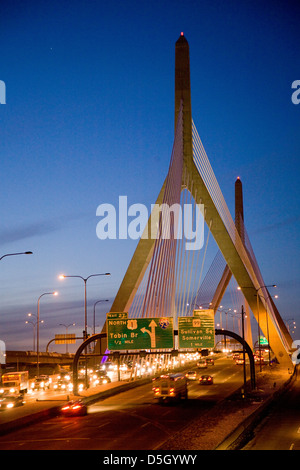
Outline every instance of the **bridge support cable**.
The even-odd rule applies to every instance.
[[[156,215],[157,219],[157,231],[152,258],[150,264],[149,273],[142,310],[140,316],[145,317],[169,315],[173,309],[175,293],[175,285],[174,280],[176,249],[176,242],[178,237],[180,209],[180,201],[182,174],[182,120],[180,111],[178,119],[169,171],[166,180],[165,190],[161,207]]]
[[[193,121],[193,156],[195,164],[202,179],[216,208],[218,213],[222,220],[230,237],[238,252],[247,270],[249,275],[254,283],[257,282],[254,270],[241,239],[226,203],[209,161],[201,140]]]
[[[290,349],[291,339],[281,322],[279,313],[276,319],[274,317],[270,317],[272,321],[268,322],[268,314],[261,297],[266,297],[263,292],[262,288],[265,284],[259,274],[258,266],[250,256],[244,244],[232,219],[210,164],[195,126],[193,122],[193,156],[195,167],[193,172],[195,179],[199,173],[198,186],[203,188],[203,195],[205,194],[206,205],[209,209],[209,213],[215,213],[214,220],[216,227],[214,227],[213,235],[222,252],[225,259],[232,273],[241,287],[246,300],[250,307],[257,321],[260,321],[260,311],[266,319],[261,322],[261,329],[266,337],[268,326],[271,347],[279,362],[289,368],[291,366]],[[255,293],[259,294],[260,299],[256,304]]]
[[[257,261],[246,228],[245,228],[243,220],[240,220],[241,229],[244,235],[245,241],[245,246],[247,250],[249,256],[254,267],[259,283],[262,288],[258,290],[256,295],[258,295],[266,311],[266,317],[267,315],[276,327],[278,333],[281,337],[288,351],[292,348],[292,339],[288,332],[287,328],[278,311],[274,303],[267,287],[264,287],[264,281]]]

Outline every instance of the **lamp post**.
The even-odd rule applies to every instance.
[[[78,275],[65,275],[63,274],[59,275],[59,279],[72,278],[79,278],[83,280],[84,282],[84,336],[84,341],[87,337],[87,282],[91,277],[102,276],[108,276],[111,274],[109,273],[101,273],[99,274],[94,274],[90,275],[86,278],[83,277]]]
[[[266,310],[266,314],[267,330],[267,336],[268,346],[268,350],[269,366],[271,366],[271,360],[270,345],[269,332],[268,315],[267,308]],[[266,300],[273,297],[273,298],[278,299],[278,295],[274,295],[276,296],[269,296],[264,300]]]
[[[93,334],[95,334],[95,308],[98,303],[104,302],[108,302],[108,299],[102,300],[103,299],[99,300],[94,303],[93,316]]]
[[[35,347],[35,333],[37,322],[34,322],[27,320],[26,319],[25,324],[31,324],[33,327],[33,350],[34,352],[36,348]],[[30,313],[27,315],[31,317],[33,315]],[[40,323],[44,323],[43,319],[41,322],[40,320]]]
[[[58,295],[58,292],[54,291],[55,292],[47,292],[40,295],[38,299],[37,306],[37,377],[39,377],[39,327],[40,319],[39,321],[40,311],[40,300],[43,296],[48,295]]]
[[[111,274],[109,273],[101,273],[99,274],[92,274],[85,278],[79,275],[65,275],[63,274],[59,275],[59,279],[72,278],[80,278],[84,283],[84,325],[83,340],[85,341],[87,338],[87,282],[91,277],[104,276],[108,276]],[[86,367],[85,368],[85,375],[86,389],[87,387],[87,362],[85,362]]]
[[[29,255],[34,254],[30,251],[28,251],[24,252],[10,253],[9,253],[1,256],[0,259],[0,261],[5,257],[19,255]]]
[[[218,311],[220,312],[220,321],[221,327],[222,329],[222,316],[221,316],[224,312],[225,316],[226,314],[225,319],[225,328],[227,331],[228,327],[228,316],[227,318],[228,313],[232,311],[232,309],[230,308],[226,310],[220,310],[223,309],[223,306],[220,306],[219,308],[215,310],[215,312]],[[226,353],[227,348],[227,344],[226,335],[224,335],[224,347]]]
[[[274,284],[272,285],[266,285],[260,286],[257,288],[249,286],[243,287],[238,287],[238,290],[247,289],[252,288],[250,289],[255,289],[256,293],[257,301],[257,306],[258,324],[258,340],[259,358],[260,368],[260,372],[262,371],[261,356],[260,337],[260,332],[259,317],[260,313],[259,308],[259,290],[265,288],[272,287],[276,287],[278,286]]]
[[[243,366],[244,384],[244,388],[246,391],[246,366],[245,349],[245,336],[244,319],[244,307],[242,304],[242,309],[241,313],[242,319],[242,329],[243,347]]]
[[[294,318],[293,318],[286,320],[285,323],[287,327],[289,333],[292,333],[290,334],[294,333],[294,331],[290,331],[290,323],[292,323],[293,327],[293,329],[296,329],[296,321],[295,323]]]

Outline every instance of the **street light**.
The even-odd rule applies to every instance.
[[[268,348],[269,366],[271,366],[271,358],[270,343],[269,332],[268,315],[268,306],[267,304],[266,313],[267,331]],[[272,298],[278,299],[280,297],[277,295],[273,296],[268,296],[265,300]]]
[[[239,287],[237,288],[238,290],[247,289],[252,288],[250,289],[255,289],[256,293],[257,301],[257,305],[258,323],[258,342],[259,356],[260,368],[260,372],[262,371],[261,356],[260,337],[260,333],[259,316],[260,312],[259,311],[259,293],[258,295],[259,290],[265,288],[272,287],[276,288],[278,286],[274,284],[272,285],[264,285],[257,288],[250,286],[243,287]]]
[[[59,279],[64,280],[62,279],[69,278],[79,278],[83,280],[84,282],[84,341],[87,337],[87,295],[86,288],[87,282],[91,277],[102,276],[108,276],[111,274],[109,273],[103,273],[99,274],[94,274],[90,275],[86,278],[83,277],[78,275],[65,275],[63,274],[59,275]]]
[[[92,274],[85,278],[79,275],[65,275],[63,274],[59,275],[59,279],[64,280],[62,279],[69,278],[79,278],[84,281],[84,325],[83,340],[85,341],[87,338],[87,291],[86,293],[87,287],[86,289],[87,282],[91,277],[102,276],[108,276],[111,274],[109,273],[101,273],[99,274]],[[86,389],[88,385],[87,372],[87,360],[85,360],[85,377]]]
[[[34,254],[30,251],[25,251],[27,252],[23,252],[11,253],[3,255],[0,257],[0,261],[5,257],[19,255],[24,255],[22,254],[29,255]]]
[[[224,313],[226,315],[225,320],[225,328],[227,331],[228,327],[228,320],[227,316],[228,314],[232,309],[230,308],[226,310],[222,310],[223,308],[223,306],[221,306],[215,311],[219,311],[220,315],[220,319],[221,329],[222,327],[222,314]],[[227,340],[226,339],[226,335],[224,335],[224,348],[226,352],[227,347],[226,344]]]
[[[35,351],[35,331],[37,323],[37,320],[36,322],[32,322],[32,321],[27,320],[26,319],[25,324],[31,324],[33,327],[33,351]],[[31,314],[33,313],[28,313],[29,318],[30,317],[33,316],[37,317],[38,316]],[[44,320],[43,320],[41,321],[40,322],[40,323],[44,323]]]
[[[287,327],[289,333],[294,333],[294,331],[290,331],[290,324],[292,321],[293,329],[296,329],[296,321],[295,323],[294,318],[292,318],[287,320],[286,319],[285,323]]]
[[[39,377],[39,327],[40,319],[39,321],[40,309],[40,300],[43,296],[48,295],[52,295],[57,296],[58,294],[59,293],[55,291],[53,292],[47,292],[40,295],[38,299],[37,306],[37,377]]]

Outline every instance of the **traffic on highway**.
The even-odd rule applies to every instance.
[[[214,365],[217,358],[221,365],[219,354],[212,354],[203,358],[198,352],[167,359],[160,355],[155,356],[150,361],[146,360],[141,363],[133,364],[132,360],[127,359],[120,365],[110,362],[104,364],[97,368],[81,368],[78,372],[78,389],[80,394],[87,390],[97,392],[100,386],[116,382],[120,379],[126,381],[142,377],[152,377],[152,385],[153,396],[159,403],[174,398],[188,398],[189,385],[193,382],[203,385],[214,385],[216,376],[221,372]],[[29,403],[54,398],[72,397],[73,383],[72,370],[62,369],[59,374],[49,375],[42,374],[29,380],[28,371],[3,373],[0,387],[0,411],[7,410]],[[244,361],[241,353],[228,354],[230,363],[237,365],[243,365]],[[193,367],[179,373],[177,368],[182,369],[185,365]],[[260,361],[264,361],[263,355]]]
[[[71,397],[62,404],[56,416],[45,421],[42,420],[27,427],[27,432],[17,430],[1,437],[0,449],[129,449],[153,449],[164,442],[170,434],[184,427],[186,423],[209,410],[218,402],[231,394],[242,384],[243,376],[242,367],[237,366],[233,357],[222,356],[212,361],[206,361],[206,367],[199,367],[199,360],[189,361],[181,371],[157,374],[148,383],[107,398],[89,404],[82,395],[81,399]],[[34,390],[24,396],[24,407],[37,400],[45,400],[55,397],[67,397],[64,391],[54,389],[55,384],[62,380],[62,376],[51,377],[50,387],[42,390]],[[108,387],[116,380],[117,372],[112,369],[106,373],[112,382],[102,385],[101,388]],[[213,378],[209,386],[204,386],[203,379],[204,375]],[[89,377],[94,380],[96,376],[95,371],[90,371]],[[64,380],[69,381],[68,374],[64,374]],[[132,370],[128,370],[123,372],[129,376]],[[161,400],[157,399],[157,387]],[[176,391],[172,396],[172,387]],[[178,382],[181,386],[173,385]]]

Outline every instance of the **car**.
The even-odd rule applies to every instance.
[[[193,370],[189,370],[191,371],[187,371],[185,375],[188,380],[196,380],[197,378],[197,372]]]
[[[81,400],[77,400],[75,401],[70,401],[65,405],[63,405],[60,409],[62,415],[65,416],[69,417],[78,416],[83,416],[87,415],[87,405]]]
[[[237,358],[235,362],[236,364],[237,365],[243,365],[244,363],[244,359],[242,358],[238,358],[238,360]]]
[[[49,378],[49,376],[43,375],[39,376],[41,377],[36,377],[32,385],[32,390],[37,390],[37,391],[41,390],[45,390],[50,388],[50,384],[51,382]]]
[[[205,360],[201,360],[197,363],[197,367],[200,368],[207,368],[207,361]]]
[[[0,399],[0,410],[4,410],[14,408],[20,406],[22,406],[24,403],[24,397],[22,394],[15,396],[9,395],[5,395],[4,393]]]
[[[90,379],[91,386],[96,387],[94,386],[106,384],[111,382],[111,380],[110,378],[105,371],[95,371],[97,372],[93,373],[91,378]]]
[[[71,381],[72,377],[72,372],[64,370],[62,370],[57,377],[57,380],[60,380]]]
[[[210,358],[207,359],[207,364],[210,365],[214,365],[214,359]]]
[[[213,377],[210,375],[202,375],[199,379],[199,384],[202,385],[209,385],[213,384]]]
[[[68,391],[66,392],[72,391],[73,384],[69,381],[61,379],[58,380],[58,381],[53,384],[53,390],[56,391]]]

